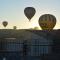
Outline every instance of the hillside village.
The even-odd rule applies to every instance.
[[[38,60],[40,59],[45,60],[43,59],[49,60],[47,59],[52,59],[53,56],[53,60],[57,60],[55,59],[59,58],[60,52],[60,40],[59,42],[60,38],[60,33],[59,35],[60,31],[60,30],[54,30],[50,31],[42,30],[34,30],[24,29],[26,30],[22,29],[18,30],[10,29],[0,29],[0,51],[1,52],[3,53],[2,55],[1,54],[0,52],[0,54],[1,56],[4,56],[6,57],[8,55],[9,58],[10,54],[17,57],[18,54],[19,58],[21,56],[26,56],[30,57],[30,59],[33,59],[31,57],[35,57],[33,58],[34,60],[36,56],[36,59],[38,57]],[[42,56],[42,58],[41,58],[38,56]],[[25,58],[29,59],[27,57]],[[11,53],[12,52],[14,53]],[[15,53],[17,54],[14,54]]]

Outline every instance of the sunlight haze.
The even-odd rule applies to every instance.
[[[0,29],[4,28],[2,24],[3,21],[8,21],[8,24],[6,28],[11,29],[14,27],[12,26],[17,26],[18,29],[24,29],[33,28],[37,26],[38,27],[41,29],[39,26],[38,21],[40,16],[44,14],[51,14],[55,16],[57,20],[57,21],[56,25],[54,29],[60,29],[60,6],[59,8],[60,4],[60,0],[0,0]],[[27,17],[25,16],[24,11],[24,9],[27,7],[34,7],[36,9],[36,13],[33,18],[32,18],[30,22],[29,21]]]

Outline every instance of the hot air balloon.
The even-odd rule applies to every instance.
[[[18,28],[15,26],[13,26],[13,29],[16,30]]]
[[[29,20],[30,21],[33,16],[34,16],[36,12],[35,8],[31,7],[27,7],[24,9],[24,13],[25,15]]]
[[[40,17],[38,22],[39,22],[40,27],[44,30],[53,30],[53,29],[56,24],[56,19],[54,15],[49,14],[45,14]]]
[[[5,28],[8,24],[8,22],[7,21],[3,21],[2,23]]]

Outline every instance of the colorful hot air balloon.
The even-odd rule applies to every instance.
[[[24,9],[24,13],[25,15],[29,20],[30,21],[33,16],[34,16],[36,12],[35,8],[31,7],[27,7]]]
[[[45,14],[40,17],[38,22],[39,22],[40,27],[44,30],[53,30],[53,29],[56,24],[56,20],[55,16],[54,16],[50,14]]]
[[[2,23],[5,28],[8,24],[8,22],[7,21],[3,21]]]

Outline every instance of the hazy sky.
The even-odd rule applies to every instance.
[[[55,29],[59,29],[60,27],[60,0],[0,0],[0,28],[4,28],[2,24],[2,21],[6,21],[4,20],[8,21],[9,24],[8,24],[7,28],[13,28],[13,26],[17,26],[18,29],[23,29],[21,28],[25,29],[28,28],[32,28],[36,26],[38,26],[39,28],[38,21],[39,17],[43,14],[49,14],[47,13],[52,14],[56,17],[57,21],[55,28]],[[34,7],[36,9],[36,13],[34,17],[30,20],[32,21],[30,23],[29,21],[24,14],[24,11],[25,7]]]

